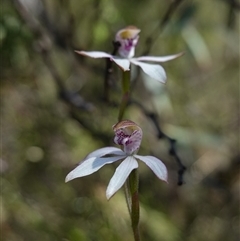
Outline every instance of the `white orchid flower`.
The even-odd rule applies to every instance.
[[[121,188],[132,171],[134,169],[138,168],[138,160],[143,161],[155,174],[158,178],[162,180],[167,182],[167,170],[165,165],[158,158],[151,156],[141,156],[136,154],[140,146],[142,138],[142,131],[140,127],[133,122],[128,120],[125,120],[120,122],[113,126],[115,134],[114,142],[119,145],[123,146],[123,150],[115,147],[107,147],[99,149],[91,153],[73,170],[68,174],[65,181],[67,182],[76,178],[83,177],[91,174],[99,170],[103,166],[117,161],[122,160],[121,164],[117,168],[113,176],[110,181],[106,191],[106,196],[108,200]]]
[[[180,53],[172,55],[159,57],[157,56],[143,56],[134,58],[135,52],[135,48],[138,42],[140,29],[133,26],[129,26],[117,32],[115,39],[115,41],[119,42],[120,46],[118,50],[120,57],[109,54],[105,52],[97,51],[92,51],[88,52],[84,51],[75,51],[76,53],[93,58],[109,58],[113,61],[124,71],[130,71],[130,64],[138,66],[148,75],[152,78],[160,82],[165,83],[167,78],[166,73],[162,66],[155,64],[148,64],[141,61],[152,62],[166,62],[180,57],[184,53]]]

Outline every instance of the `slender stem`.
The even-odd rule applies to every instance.
[[[129,176],[124,186],[126,200],[129,213],[131,217],[132,224],[132,228],[135,241],[140,241],[139,228],[138,229],[139,219],[139,207],[138,186],[138,174],[137,169],[134,169]],[[122,86],[122,93],[123,91],[122,100],[119,108],[118,121],[122,121],[127,105],[129,101],[130,93],[130,71],[125,71],[124,73],[123,71]]]
[[[138,170],[136,169],[134,169],[131,173],[129,177],[129,185],[132,198],[131,215],[132,227],[135,241],[140,241],[139,226],[139,215],[140,217],[139,210],[139,203],[138,184],[138,179],[139,181],[138,174]]]
[[[122,85],[122,89],[124,93],[129,92],[130,88],[130,71],[124,71],[123,74]]]
[[[137,169],[134,169],[131,173],[124,186],[125,190],[125,196],[129,213],[131,217],[132,227],[133,232],[135,241],[140,241],[139,228],[139,206],[138,185],[138,174]],[[122,85],[122,91],[123,93],[122,98],[119,109],[118,121],[122,120],[128,103],[130,98],[130,71],[125,71],[127,72],[123,72]]]
[[[120,104],[119,109],[118,121],[121,121],[123,118],[125,110],[129,100],[130,81],[130,71],[125,71],[127,72],[123,72],[122,81],[122,93],[123,91],[122,99]],[[129,180],[127,179],[124,186],[125,197],[128,209],[130,216],[132,216],[131,211],[132,202],[131,199],[131,195],[129,185]]]
[[[123,94],[119,109],[118,121],[120,121],[122,120],[128,103],[130,96],[130,71],[127,71],[123,72],[122,84],[122,88]]]
[[[129,92],[127,92],[123,94],[119,110],[118,120],[121,121],[123,118],[124,114],[129,98]]]
[[[129,179],[127,179],[124,185],[124,192],[127,205],[128,211],[131,218],[132,208],[132,204],[130,191],[129,184]]]

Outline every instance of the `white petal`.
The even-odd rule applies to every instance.
[[[88,156],[84,159],[87,159],[93,157],[100,157],[104,156],[108,154],[115,155],[122,155],[126,154],[120,149],[115,147],[105,147],[94,151],[87,155]]]
[[[158,178],[162,180],[167,182],[168,174],[167,169],[165,165],[162,161],[155,157],[151,156],[146,156],[134,155],[134,156],[142,161],[155,173]]]
[[[114,56],[112,56],[111,60],[115,62],[123,71],[129,71],[130,69],[130,63],[129,59],[122,58]]]
[[[141,67],[144,72],[151,77],[156,80],[160,82],[165,83],[167,78],[166,75],[165,71],[162,66],[153,64],[150,64],[144,63],[134,60],[131,59],[131,63],[140,67]]]
[[[76,178],[86,176],[91,174],[97,171],[102,167],[107,164],[109,164],[119,160],[125,158],[125,156],[117,156],[113,157],[102,158],[96,157],[92,157],[83,161],[73,170],[68,174],[65,180],[65,182],[67,182]]]
[[[106,193],[107,199],[109,199],[122,187],[132,170],[137,168],[138,167],[138,163],[134,157],[133,156],[129,156],[119,165],[109,183]]]
[[[166,62],[177,58],[183,55],[185,53],[181,52],[183,53],[174,54],[176,55],[162,56],[143,56],[136,58],[135,58],[132,60],[143,61],[159,62]]]
[[[81,55],[87,56],[93,58],[109,58],[113,61],[124,71],[129,71],[130,69],[130,61],[128,59],[122,58],[115,56],[112,55],[104,52],[98,51],[88,51],[90,52],[84,51],[74,51],[77,53]]]
[[[114,57],[110,54],[104,52],[98,51],[74,51],[77,53],[81,55],[87,56],[93,58],[111,58]]]

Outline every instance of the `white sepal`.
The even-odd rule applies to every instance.
[[[139,159],[145,163],[155,174],[158,178],[162,180],[167,182],[168,176],[168,174],[167,169],[165,165],[162,161],[155,157],[151,156],[147,156],[133,155],[138,159]]]
[[[107,188],[106,195],[107,199],[110,199],[123,185],[130,174],[132,170],[138,168],[138,163],[134,157],[133,156],[129,156],[118,166],[112,178],[111,179]]]

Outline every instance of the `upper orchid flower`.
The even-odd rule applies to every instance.
[[[91,153],[73,170],[68,174],[65,181],[67,182],[73,179],[89,175],[97,171],[102,167],[107,164],[115,162],[119,160],[123,160],[116,170],[107,188],[106,195],[107,199],[109,199],[121,188],[132,171],[134,169],[138,168],[138,164],[137,160],[143,161],[155,174],[158,178],[162,180],[167,181],[167,171],[166,167],[160,160],[155,157],[151,156],[141,156],[136,154],[140,146],[142,138],[142,131],[140,127],[133,122],[128,120],[125,120],[120,122],[113,126],[115,134],[114,142],[119,145],[123,146],[123,150],[115,147],[107,147],[99,149]]]
[[[125,71],[130,71],[130,63],[140,67],[146,74],[160,82],[165,83],[167,78],[165,71],[162,66],[154,64],[143,63],[142,61],[153,62],[164,62],[169,61],[181,56],[183,53],[172,55],[159,57],[157,56],[145,56],[134,58],[135,48],[138,42],[140,29],[133,26],[129,26],[119,31],[118,31],[115,37],[115,41],[119,42],[120,44],[119,50],[118,50],[120,57],[109,54],[105,52],[97,51],[92,51],[88,52],[84,51],[76,51],[76,53],[90,57],[95,58],[109,58],[116,63],[119,67]]]

